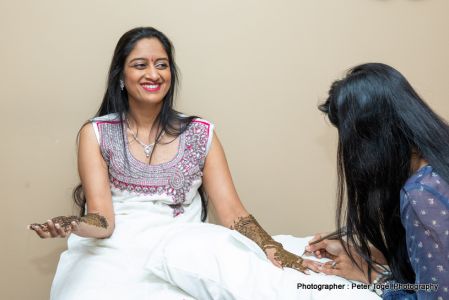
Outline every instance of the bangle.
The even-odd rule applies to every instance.
[[[381,284],[385,282],[390,278],[392,274],[390,271],[386,270],[383,271],[378,273],[376,277],[370,285],[370,287],[369,289],[373,292],[375,292],[378,296],[382,296],[383,292],[383,288],[379,286]]]
[[[379,284],[384,282],[391,276],[391,272],[389,271],[382,271],[384,272],[379,272],[378,274],[372,283],[375,284]]]

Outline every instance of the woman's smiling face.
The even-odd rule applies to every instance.
[[[126,90],[128,94],[128,100],[130,104],[133,103],[140,105],[145,103],[150,104],[161,104],[171,85],[171,73],[167,54],[159,40],[155,38],[144,38],[138,41],[126,59],[124,69],[124,82]]]

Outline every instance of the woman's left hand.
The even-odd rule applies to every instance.
[[[265,250],[267,257],[274,265],[280,268],[291,268],[309,275],[308,269],[316,268],[318,267],[317,263],[311,260],[305,259],[288,251],[281,247],[280,248],[276,247],[272,247]]]
[[[34,230],[39,237],[44,239],[47,238],[55,238],[57,237],[64,238],[68,236],[73,232],[77,232],[79,225],[80,218],[75,216],[61,216],[50,219],[46,222],[41,224],[35,223],[28,225],[27,228],[31,230]]]

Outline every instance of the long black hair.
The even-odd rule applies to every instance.
[[[174,58],[174,48],[171,42],[166,35],[152,27],[139,27],[126,32],[119,40],[116,46],[110,66],[108,76],[106,90],[101,104],[95,116],[97,117],[113,113],[117,113],[120,119],[122,132],[124,132],[123,124],[124,118],[129,109],[128,95],[126,89],[120,88],[120,80],[123,80],[123,72],[126,59],[135,46],[138,41],[145,38],[153,38],[158,40],[162,45],[168,57],[170,71],[171,73],[171,81],[169,89],[163,100],[161,110],[156,119],[153,125],[160,129],[156,138],[155,148],[163,131],[170,136],[176,137],[183,133],[197,116],[185,116],[181,114],[173,108],[178,84],[178,70]],[[73,198],[80,211],[80,215],[84,215],[86,200],[81,183],[73,190]],[[202,206],[201,220],[204,221],[207,217],[207,199],[201,185],[199,192],[201,196]]]
[[[415,276],[407,254],[405,231],[400,218],[400,190],[411,175],[411,156],[416,153],[428,162],[442,178],[449,182],[449,125],[433,111],[420,97],[403,75],[390,66],[379,63],[369,63],[357,66],[348,71],[344,78],[333,83],[326,101],[318,107],[322,112],[326,113],[330,121],[338,130],[339,135],[337,159],[338,175],[338,186],[337,225],[340,230],[346,225],[348,242],[354,245],[355,251],[368,261],[368,279],[374,266],[369,245],[373,245],[384,255],[394,278],[400,282],[414,282]],[[349,250],[345,248],[351,258],[355,261]]]

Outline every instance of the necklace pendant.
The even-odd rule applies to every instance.
[[[144,148],[144,152],[147,158],[149,158],[152,152],[152,150],[153,146],[151,145],[145,145]]]

